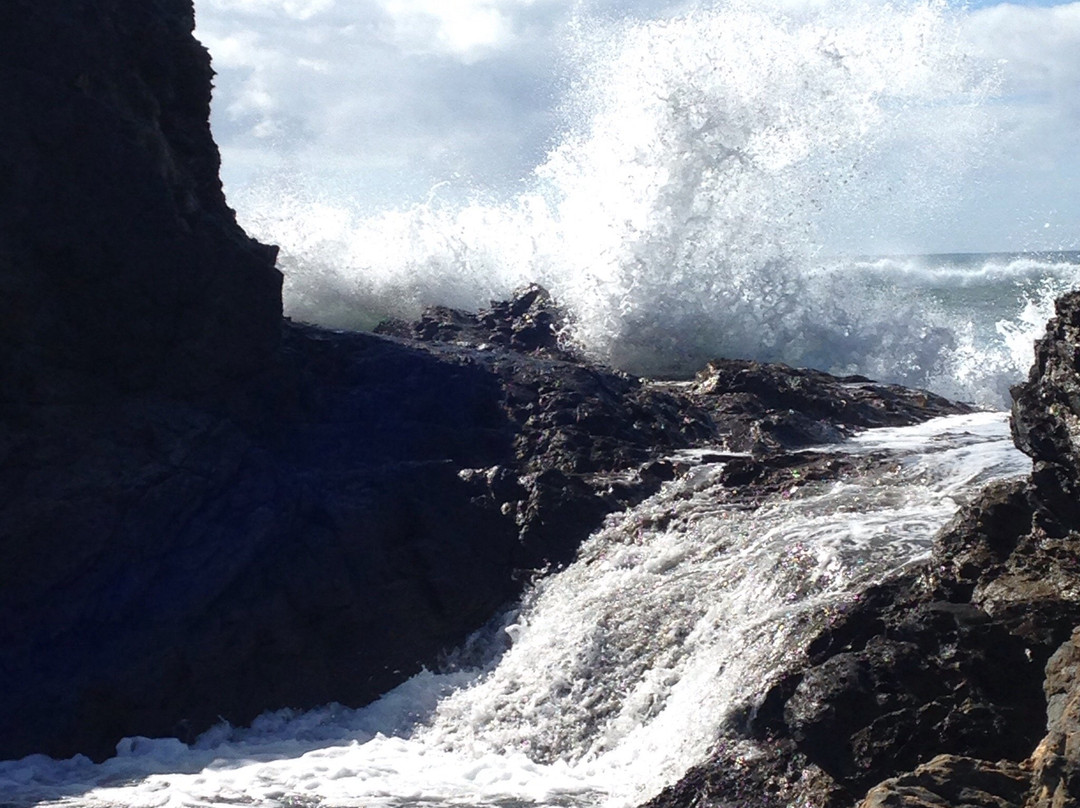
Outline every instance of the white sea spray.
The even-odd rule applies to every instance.
[[[580,20],[573,60],[578,76],[564,103],[566,131],[524,189],[511,197],[437,186],[423,203],[392,210],[363,211],[346,201],[308,194],[296,178],[246,189],[234,197],[245,225],[257,236],[282,245],[287,314],[334,327],[369,328],[386,316],[413,317],[430,303],[475,309],[531,280],[545,284],[572,316],[572,335],[593,357],[638,373],[690,374],[713,356],[779,361],[921,386],[994,407],[1007,403],[1007,389],[1030,364],[1029,304],[1041,311],[1080,274],[1078,257],[988,257],[982,266],[945,261],[827,257],[822,251],[870,200],[892,199],[900,217],[907,208],[948,214],[950,197],[977,163],[991,124],[982,103],[995,89],[995,67],[969,52],[960,33],[962,14],[934,0],[881,4],[848,0],[801,10],[730,1],[668,19],[617,24]],[[971,296],[997,296],[994,310],[969,306]],[[971,294],[942,296],[942,281]]]

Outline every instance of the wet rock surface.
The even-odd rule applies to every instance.
[[[244,400],[223,411],[157,392],[46,406],[3,423],[0,477],[7,495],[0,512],[5,564],[0,570],[0,658],[6,682],[0,697],[0,756],[31,753],[108,755],[119,738],[131,734],[191,736],[223,717],[242,724],[267,708],[366,703],[434,660],[509,602],[536,571],[567,563],[606,515],[637,503],[690,466],[672,454],[706,445],[722,453],[735,427],[679,390],[540,351],[394,339],[286,325],[272,366]],[[732,501],[748,505],[787,486],[844,474],[849,462],[829,453],[733,457],[728,472]]]
[[[1016,445],[1035,460],[1030,478],[991,485],[937,535],[931,557],[922,568],[867,591],[853,608],[832,621],[808,644],[806,661],[770,689],[742,732],[760,746],[762,769],[747,777],[731,777],[731,758],[723,750],[649,805],[664,806],[772,806],[780,783],[787,803],[821,806],[995,806],[1073,806],[1080,800],[1076,722],[1080,694],[1076,627],[1080,622],[1080,588],[1077,438],[1080,433],[1080,294],[1070,292],[1057,302],[1057,315],[1036,347],[1036,360],[1027,382],[1014,388],[1013,433]],[[775,784],[755,795],[752,783]]]
[[[678,781],[645,804],[646,808],[679,808],[683,806],[709,806],[713,808],[788,808],[801,805],[813,806],[833,804],[844,799],[845,794],[835,781],[811,763],[788,741],[778,740],[748,752],[744,747],[721,742],[710,761],[694,766]]]
[[[1030,757],[1029,766],[1031,773],[1030,808],[1048,808],[1075,804],[1080,797],[1080,629],[1076,629],[1072,635],[1055,653],[1047,664],[1044,688],[1047,704],[1047,734]]]
[[[1023,804],[1028,788],[1028,774],[1020,765],[1007,761],[993,762],[941,754],[912,772],[886,781],[871,790],[860,804],[860,808],[937,808],[947,806],[965,806],[971,808],[1002,808]]]
[[[723,424],[725,444],[732,450],[767,455],[815,444],[836,442],[866,428],[907,425],[941,415],[971,412],[971,408],[928,392],[874,382],[862,376],[837,377],[821,371],[743,360],[716,360],[710,362],[687,391],[692,400],[708,410],[715,420]]]
[[[744,411],[726,420],[698,396],[540,349],[348,334],[286,323],[277,353],[258,381],[224,410],[157,392],[40,407],[4,424],[0,473],[8,496],[0,510],[0,534],[7,563],[0,572],[0,659],[7,683],[0,696],[0,754],[9,757],[32,752],[109,754],[119,737],[136,734],[191,736],[223,717],[242,724],[267,708],[366,703],[436,659],[514,598],[535,572],[565,564],[606,515],[635,504],[693,465],[677,454],[697,446],[724,457],[735,433],[753,422]],[[786,487],[845,474],[850,461],[828,453],[760,453],[730,458],[731,502],[748,506]]]
[[[518,290],[508,301],[493,301],[488,309],[472,313],[441,306],[428,307],[417,322],[411,323],[399,320],[384,321],[375,328],[376,333],[429,342],[440,342],[479,348],[503,348],[554,359],[577,360],[581,358],[567,340],[565,315],[555,304],[547,290],[535,283]]]

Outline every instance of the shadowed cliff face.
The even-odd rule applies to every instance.
[[[0,371],[7,404],[82,399],[102,383],[126,389],[160,388],[183,392],[211,389],[225,380],[255,372],[275,348],[280,324],[280,276],[274,267],[275,250],[247,238],[226,206],[218,177],[219,157],[208,127],[211,70],[207,53],[192,37],[193,15],[190,0],[6,0],[0,7],[0,96],[5,124],[0,128]]]
[[[1035,360],[1027,382],[1014,388],[1013,432],[1016,445],[1036,462],[1032,480],[1038,488],[1041,504],[1036,515],[1036,524],[1052,536],[1063,536],[1080,525],[1080,293],[1072,292],[1057,300],[1055,317],[1048,326],[1046,336],[1037,342]]]

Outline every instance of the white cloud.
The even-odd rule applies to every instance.
[[[1080,89],[1080,2],[1068,5],[1046,8],[1033,8],[1010,5],[995,6],[972,12],[966,26],[968,39],[977,51],[1001,61],[1005,83],[1003,90],[1016,95],[1031,94],[1052,96],[1058,100],[1075,100]]]
[[[398,193],[415,199],[439,181],[461,177],[484,184],[508,184],[525,176],[542,157],[554,128],[558,92],[554,90],[563,29],[572,12],[572,0],[340,0],[315,4],[261,0],[197,0],[198,35],[210,49],[217,72],[212,126],[225,155],[226,186],[247,180],[260,168],[272,172],[284,167],[312,175],[329,173],[362,192],[389,202]],[[345,164],[357,167],[345,174],[333,167]],[[299,12],[311,16],[298,22]]]
[[[512,20],[513,6],[530,5],[521,1],[508,3],[497,0],[384,0],[383,8],[393,22],[395,40],[406,52],[447,54],[457,56],[466,61],[472,61],[493,50],[510,46],[515,40]]]
[[[308,20],[316,15],[333,7],[338,0],[204,0],[202,6],[225,13],[253,14],[267,16],[282,14],[297,20]]]
[[[979,195],[973,194],[965,214],[978,222],[989,238],[997,238],[1004,246],[1039,249],[1075,249],[1080,247],[1080,2],[1042,8],[1003,4],[975,10],[965,19],[964,34],[974,53],[998,62],[1001,78],[999,95],[986,106],[998,129],[979,183]]]

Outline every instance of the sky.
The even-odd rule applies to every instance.
[[[527,188],[535,170],[587,113],[573,99],[604,51],[601,41],[633,21],[680,16],[706,4],[671,0],[196,0],[197,35],[210,50],[216,72],[212,126],[223,156],[222,176],[231,202],[244,220],[243,204],[253,190],[300,186],[308,193],[372,213],[454,194],[509,198]],[[976,2],[953,8],[961,48],[995,77],[980,104],[979,129],[957,175],[943,192],[948,202],[922,205],[915,191],[900,217],[895,199],[861,198],[857,204],[840,201],[830,211],[834,249],[856,252],[936,252],[1080,249],[1080,3],[1031,2],[1012,4]],[[818,6],[857,6],[858,0],[773,0],[794,16],[813,14]],[[871,169],[903,181],[906,168],[898,157],[879,157]],[[905,160],[918,160],[920,146],[915,142]]]

